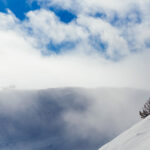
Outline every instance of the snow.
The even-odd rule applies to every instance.
[[[100,150],[150,150],[150,117],[147,117],[147,118],[141,121],[134,126],[123,133],[110,142],[99,149]]]

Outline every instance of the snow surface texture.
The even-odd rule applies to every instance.
[[[147,118],[137,124],[119,136],[113,140],[109,143],[100,148],[99,150],[150,150],[150,117],[147,117]]]

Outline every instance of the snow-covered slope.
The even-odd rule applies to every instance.
[[[150,150],[150,117],[147,117],[147,118],[143,120],[125,132],[110,142],[99,149],[100,150]]]

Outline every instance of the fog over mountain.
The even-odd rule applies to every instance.
[[[88,150],[95,150],[118,135],[120,133],[141,119],[137,114],[149,96],[149,91],[135,89],[121,88],[99,88],[95,89],[85,88],[54,88],[56,89],[36,90],[8,90],[10,89],[0,91],[0,149],[3,150],[51,150]]]
[[[150,23],[150,0],[65,0],[0,0],[0,150],[96,150],[108,142],[140,120],[139,112],[150,95]]]

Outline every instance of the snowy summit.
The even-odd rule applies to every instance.
[[[119,136],[110,142],[99,149],[100,150],[150,150],[150,117],[147,117],[147,118],[137,124]]]

